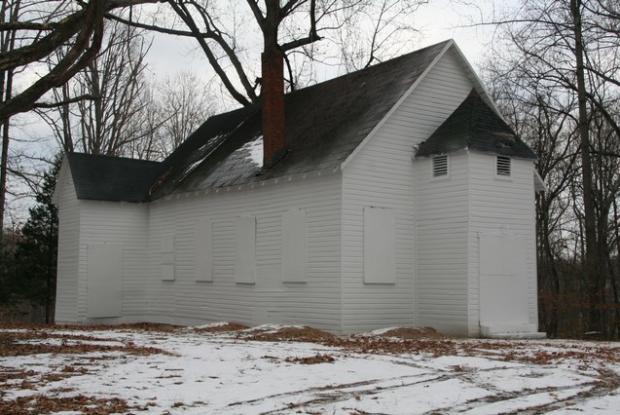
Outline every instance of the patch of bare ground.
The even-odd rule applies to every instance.
[[[332,363],[336,360],[333,356],[326,354],[321,354],[319,353],[313,356],[301,357],[287,357],[284,362],[291,363],[303,364],[307,365],[325,363]]]
[[[121,345],[110,345],[79,343],[79,341],[110,341],[110,339],[101,339],[90,336],[50,333],[38,330],[30,330],[25,332],[6,332],[0,331],[0,357],[8,357],[47,353],[60,354],[70,354],[100,352],[123,352],[131,355],[172,354],[161,349],[152,347],[137,346],[131,342],[126,342]],[[61,344],[47,343],[43,342],[50,339],[61,339]]]
[[[240,323],[233,322],[229,322],[225,324],[199,328],[195,328],[194,331],[198,333],[214,333],[235,332],[240,331],[249,329],[247,328],[249,327]]]
[[[0,400],[0,414],[23,415],[44,414],[48,414],[65,411],[72,411],[79,412],[85,415],[106,415],[120,413],[126,413],[134,409],[128,405],[126,401],[119,398],[101,399],[90,396],[80,395],[69,397],[52,397],[41,395],[33,395],[35,396],[21,397],[11,400]]]
[[[304,342],[323,343],[336,342],[339,338],[331,333],[307,326],[300,327],[294,326],[290,326],[268,331],[262,330],[252,330],[239,334],[239,338],[246,340],[263,341],[293,341]]]

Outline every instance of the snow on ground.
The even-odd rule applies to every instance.
[[[135,414],[405,414],[462,413],[468,414],[535,413],[564,413],[611,414],[620,413],[620,365],[616,354],[619,344],[554,341],[511,341],[450,340],[469,353],[437,356],[430,352],[363,353],[354,348],[329,346],[314,343],[251,341],[230,333],[213,333],[184,330],[163,332],[134,330],[59,330],[45,329],[36,331],[38,337],[20,339],[13,344],[26,345],[90,345],[96,348],[68,353],[42,353],[0,357],[0,402],[36,395],[62,398],[78,394],[100,398],[118,398],[125,400]],[[550,362],[534,363],[527,361],[543,352],[551,355],[568,350],[574,352],[611,351],[604,359],[564,358]],[[30,370],[39,377],[48,376],[47,382],[39,382],[35,388],[24,387],[23,378],[3,380],[3,375]],[[168,353],[129,353],[114,349],[97,351],[96,346],[120,347],[124,345],[162,349]],[[329,355],[334,360],[313,364],[302,364],[300,358]],[[508,351],[499,346],[515,346],[526,358],[512,359]],[[68,376],[57,379],[51,376],[63,367]],[[260,326],[261,331],[274,331],[282,326]],[[22,330],[12,333],[26,336],[30,332]],[[203,327],[220,327],[222,323]],[[40,333],[57,336],[47,338]],[[80,368],[80,373],[68,368]],[[12,331],[0,330],[1,335]]]

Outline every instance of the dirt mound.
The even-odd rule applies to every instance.
[[[310,342],[317,343],[330,342],[339,339],[334,335],[318,329],[306,326],[289,326],[268,330],[261,330],[260,327],[255,329],[249,330],[240,337],[247,340],[266,341],[289,341]]]
[[[214,333],[231,332],[235,332],[249,329],[248,327],[240,323],[232,322],[226,322],[228,323],[208,326],[196,328],[194,328],[194,331],[200,333]]]
[[[399,327],[383,332],[380,336],[387,337],[394,337],[402,339],[422,339],[426,338],[439,339],[446,337],[434,329],[430,327],[415,328],[413,327]]]

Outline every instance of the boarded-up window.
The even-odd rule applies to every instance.
[[[305,211],[298,209],[291,209],[283,214],[282,221],[282,278],[284,282],[304,282],[306,278],[306,222]]]
[[[121,246],[117,244],[93,244],[87,246],[88,254],[87,260],[88,296],[88,311],[87,313],[89,318],[97,318],[116,317],[121,316],[122,308],[122,253]]]
[[[196,281],[213,281],[212,268],[212,229],[211,220],[208,218],[203,218],[196,224],[195,233],[195,263]]]
[[[235,280],[237,283],[254,284],[256,280],[255,240],[256,236],[256,219],[252,216],[243,216],[236,219],[236,243]]]
[[[393,210],[373,207],[364,207],[364,227],[363,231],[364,247],[364,283],[387,284],[395,283],[395,222]]]
[[[175,280],[175,265],[174,236],[168,235],[162,238],[160,242],[161,244],[161,249],[159,253],[160,273],[161,279],[167,281],[171,281]]]

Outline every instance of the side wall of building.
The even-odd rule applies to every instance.
[[[413,160],[415,146],[427,138],[453,112],[469,93],[473,86],[455,49],[449,49],[408,97],[380,128],[367,144],[360,148],[343,171],[342,267],[343,287],[343,329],[351,332],[395,325],[428,324],[443,321],[457,313],[440,311],[440,307],[428,307],[421,299],[441,299],[443,303],[454,297],[454,290],[462,290],[459,296],[465,295],[464,286],[452,287],[447,284],[437,285],[425,264],[427,251],[423,248],[428,241],[423,217],[418,219],[416,209],[425,208],[416,201],[423,197],[416,188],[416,171]],[[394,215],[396,246],[396,274],[394,283],[364,283],[364,209],[372,207],[390,209]],[[435,187],[427,190],[441,195],[442,187]],[[458,325],[465,326],[465,313]],[[465,306],[461,304],[459,310],[466,311]],[[462,277],[467,272],[464,267]],[[464,261],[464,254],[459,253]]]
[[[320,177],[315,177],[291,181],[285,179],[276,184],[257,185],[252,189],[224,189],[216,193],[177,195],[151,203],[148,272],[148,312],[152,319],[164,322],[202,323],[216,321],[236,321],[247,324],[274,323],[301,323],[338,332],[340,328],[340,236],[341,178],[339,174]],[[292,209],[302,210],[305,218],[305,270],[296,282],[286,282],[282,274],[282,255],[283,243],[282,226],[284,214]],[[241,217],[255,218],[255,260],[238,257],[237,220]],[[255,270],[255,283],[238,283],[239,261],[244,261],[245,270]],[[162,249],[173,250],[174,271],[168,266],[172,255],[161,255]],[[200,266],[204,270],[205,255],[208,259],[210,276],[201,275]],[[210,231],[211,237],[197,234]]]
[[[58,237],[57,282],[56,288],[55,321],[59,323],[72,323],[77,321],[78,283],[78,252],[80,232],[80,225],[79,204],[67,160],[64,160],[59,173],[54,198],[58,211],[59,226]]]
[[[468,172],[469,166],[467,152],[448,153],[448,172],[446,176],[433,177],[432,158],[415,159],[416,201],[415,205],[416,217],[416,279],[415,306],[416,324],[420,326],[431,326],[442,332],[467,335],[468,285],[468,262],[469,194]]]
[[[107,321],[98,318],[93,319],[89,312],[88,303],[89,294],[88,290],[89,280],[89,249],[104,244],[118,245],[120,251],[120,290],[122,298],[118,317],[123,321],[143,321],[148,319],[147,310],[147,276],[148,268],[147,264],[146,247],[148,231],[148,205],[139,203],[113,202],[80,200],[80,234],[78,271],[79,275],[77,312],[79,321]],[[110,270],[115,269],[110,265]]]
[[[534,165],[532,160],[511,159],[511,173],[508,178],[496,175],[496,156],[492,154],[484,154],[472,152],[470,156],[469,180],[470,214],[469,251],[469,305],[468,310],[469,330],[471,335],[477,335],[479,331],[480,313],[480,287],[479,282],[483,271],[480,266],[480,239],[482,235],[500,235],[510,241],[519,241],[517,252],[507,252],[504,260],[506,272],[516,273],[513,278],[525,279],[526,288],[527,316],[529,324],[533,326],[532,331],[536,330],[538,318],[535,219]],[[515,259],[515,264],[507,265]]]

